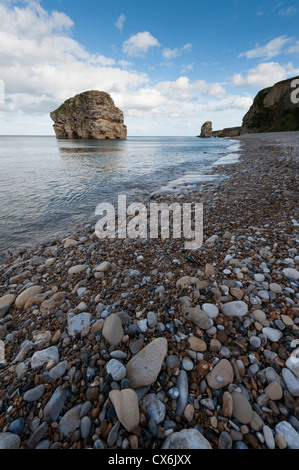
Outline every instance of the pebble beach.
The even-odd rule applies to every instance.
[[[182,239],[126,240],[101,240],[96,236],[94,225],[88,220],[63,237],[30,249],[21,249],[8,252],[0,267],[0,335],[4,356],[0,368],[0,449],[299,449],[299,346],[299,217],[298,208],[299,132],[240,136],[236,138],[242,143],[239,160],[229,165],[215,166],[213,171],[220,179],[180,191],[179,202],[203,202],[203,245],[197,250],[186,250]],[[154,197],[156,202],[169,202],[165,193]]]

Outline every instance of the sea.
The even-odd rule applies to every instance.
[[[33,247],[38,244],[67,234],[73,226],[84,221],[93,220],[97,205],[104,202],[116,203],[118,195],[126,195],[128,201],[149,199],[152,194],[169,193],[173,198],[184,189],[210,181],[214,181],[217,176],[211,172],[215,165],[229,164],[238,161],[241,144],[238,140],[218,138],[201,139],[196,137],[129,137],[125,140],[57,140],[55,136],[0,136],[0,257],[4,256],[6,250]]]

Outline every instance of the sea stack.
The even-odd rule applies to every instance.
[[[126,139],[127,135],[127,128],[124,122],[123,112],[116,107],[110,95],[104,91],[91,90],[79,94],[67,100],[57,109],[49,114],[54,123],[54,129],[57,139],[96,139],[100,140],[107,139]]]
[[[212,123],[211,121],[207,121],[202,125],[201,130],[200,138],[205,138],[212,137]]]

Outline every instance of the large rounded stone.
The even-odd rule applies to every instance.
[[[234,375],[233,369],[230,363],[227,359],[221,359],[216,365],[211,372],[208,373],[207,377],[207,381],[210,388],[215,389],[219,389],[226,386],[233,381]]]
[[[209,303],[204,303],[202,306],[202,310],[207,314],[209,318],[214,318],[218,316],[219,314],[219,310],[217,306],[213,304]]]
[[[104,326],[102,332],[104,338],[108,340],[110,344],[115,345],[119,344],[121,340],[124,335],[124,333],[121,321],[118,315],[114,314],[111,314],[106,318]]]
[[[124,389],[122,390],[113,390],[109,393],[109,397],[115,409],[118,418],[122,425],[130,432],[139,424],[139,417],[140,419],[138,400],[137,396],[134,390],[130,389]]]
[[[144,348],[129,361],[126,367],[127,373],[127,377],[130,381],[130,383],[133,388],[137,388],[143,386],[150,385],[155,382],[161,369],[162,363],[167,353],[167,341],[164,337],[155,339]]]
[[[251,420],[253,416],[253,410],[249,402],[246,397],[242,394],[238,392],[232,392],[231,395],[232,395],[233,403],[233,415],[240,423],[244,424],[248,424]]]
[[[262,332],[270,341],[275,342],[279,341],[283,334],[280,330],[274,328],[268,327],[264,327],[262,330]]]
[[[21,441],[20,437],[17,435],[13,433],[9,432],[4,432],[0,433],[0,450],[9,449],[19,449]]]
[[[68,273],[69,275],[76,274],[77,274],[81,272],[86,270],[88,266],[89,265],[76,265],[69,268]]]
[[[11,294],[8,294],[1,297],[0,298],[0,308],[3,307],[10,305],[14,302],[15,298],[15,295]]]
[[[38,294],[42,292],[42,287],[38,286],[32,286],[27,289],[20,294],[18,296],[15,301],[15,304],[17,308],[21,308],[24,306],[28,299],[32,298],[30,297],[34,297]]]
[[[188,339],[188,345],[191,350],[198,352],[202,352],[206,351],[207,347],[206,342],[201,339],[197,337],[193,336],[190,336]]]
[[[186,319],[190,321],[200,328],[205,330],[209,329],[212,325],[212,321],[205,312],[198,308],[188,307],[184,307],[183,309],[183,313]]]
[[[283,274],[288,278],[292,280],[298,280],[299,278],[299,271],[295,270],[297,269],[290,268],[286,268],[283,270]]]
[[[203,435],[198,431],[194,429],[184,429],[184,430],[170,434],[166,439],[162,445],[162,449],[212,449],[211,445]]]
[[[247,304],[243,301],[239,300],[240,301],[232,301],[225,304],[222,308],[222,312],[227,316],[241,316],[241,317],[247,314],[248,312],[248,308]]]
[[[281,386],[279,382],[275,381],[273,381],[265,388],[265,392],[269,398],[269,399],[274,400],[279,400],[281,399],[283,395],[283,391]]]

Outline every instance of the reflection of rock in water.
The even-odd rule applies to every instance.
[[[74,97],[67,100],[56,110],[49,114],[54,122],[54,128],[57,139],[94,139],[98,140],[111,139],[126,139],[127,135],[127,128],[124,124],[124,119],[123,112],[115,106],[111,97],[108,93],[94,90],[80,93]]]
[[[64,147],[59,147],[59,151],[61,151],[61,153],[69,154],[73,154],[78,153],[78,154],[87,153],[94,153],[111,152],[115,152],[122,151],[123,149],[115,147],[73,147],[75,148],[68,147],[70,148]]]

